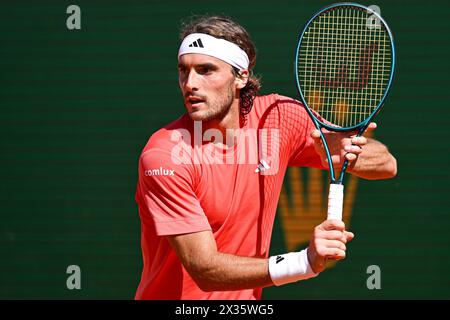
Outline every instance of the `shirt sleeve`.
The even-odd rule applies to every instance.
[[[283,119],[282,128],[288,128],[283,134],[287,134],[287,140],[290,141],[289,146],[289,166],[306,167],[312,167],[324,169],[320,157],[316,152],[314,146],[314,141],[310,136],[311,132],[315,129],[314,123],[309,116],[302,103],[291,98],[280,96],[281,97],[280,101],[283,101],[283,105],[281,108],[283,111]]]
[[[211,227],[195,193],[195,173],[192,166],[173,159],[173,155],[169,151],[155,148],[142,153],[139,162],[139,182],[140,196],[143,200],[140,205],[144,205],[149,213],[158,235],[169,235],[189,233],[211,230]]]
[[[306,122],[301,133],[300,133],[298,137],[293,138],[297,140],[292,151],[291,156],[289,163],[290,166],[305,167],[312,167],[322,169],[324,169],[319,155],[316,151],[314,147],[314,141],[310,135],[313,130],[316,129],[312,121],[306,113],[306,110],[305,113],[306,117],[305,122]]]

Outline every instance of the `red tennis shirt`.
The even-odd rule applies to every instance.
[[[232,144],[219,143],[222,135],[216,130],[203,131],[186,114],[153,134],[144,148],[139,160],[139,175],[136,196],[141,222],[141,241],[143,260],[143,271],[135,299],[261,299],[262,288],[233,291],[204,292],[196,284],[184,268],[165,236],[212,230],[219,252],[249,257],[267,258],[277,204],[287,166],[322,167],[320,159],[315,151],[310,134],[315,127],[300,102],[277,94],[255,97],[252,109]]]

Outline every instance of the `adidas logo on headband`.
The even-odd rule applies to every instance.
[[[203,44],[200,38],[198,38],[198,39],[190,44],[189,47],[199,47],[204,48]]]
[[[216,38],[207,34],[197,33],[192,33],[184,38],[180,46],[178,53],[178,58],[182,55],[192,53],[207,55],[217,58],[235,67],[240,70],[246,70],[249,65],[249,59],[245,51],[241,49],[238,45],[234,43],[221,38]]]

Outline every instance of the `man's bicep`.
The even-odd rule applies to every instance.
[[[166,236],[167,240],[175,251],[178,257],[184,266],[194,279],[202,272],[207,269],[210,258],[213,254],[217,253],[217,244],[211,231],[202,231],[199,232]]]
[[[208,254],[217,252],[217,248],[215,240],[211,231],[203,231],[199,232],[184,234],[172,235],[166,236],[169,242],[178,255],[182,260],[190,260],[201,254]]]

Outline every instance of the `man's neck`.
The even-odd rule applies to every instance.
[[[240,122],[239,99],[235,99],[227,114],[223,118],[210,120],[211,121],[206,121],[202,123],[202,128],[203,134],[206,130],[211,129],[215,129],[220,131],[223,137],[222,143],[230,147],[234,144],[234,140],[235,130],[240,129]]]
[[[220,130],[225,138],[226,129],[239,129],[240,125],[239,99],[235,99],[228,112],[225,116],[219,119],[215,119],[208,121],[203,122],[203,130],[214,129]]]

